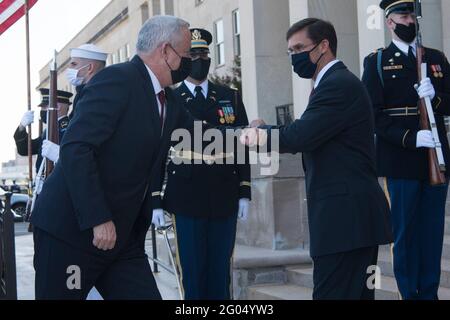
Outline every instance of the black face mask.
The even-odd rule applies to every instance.
[[[417,35],[416,24],[412,23],[407,26],[402,24],[398,24],[394,22],[396,25],[396,27],[394,31],[397,36],[403,41],[408,44],[413,42]]]
[[[292,55],[292,63],[294,70],[294,72],[298,74],[301,78],[308,79],[312,79],[316,72],[318,67],[318,64],[322,58],[324,54],[322,54],[316,63],[313,63],[310,58],[310,53],[317,48],[319,44],[312,49],[313,50]]]
[[[206,79],[208,75],[210,68],[211,63],[211,59],[206,59],[198,58],[192,62],[192,69],[190,74],[191,75],[189,76],[198,81],[201,81]]]
[[[191,58],[183,57],[178,54],[176,50],[172,48],[172,49],[178,56],[181,59],[180,66],[177,70],[173,70],[170,66],[166,59],[166,63],[169,68],[171,72],[172,82],[172,84],[176,84],[183,81],[190,75],[192,68],[192,62]]]
[[[40,117],[42,122],[45,124],[47,123],[47,111],[45,110],[41,110],[40,113]]]

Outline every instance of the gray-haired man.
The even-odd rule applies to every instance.
[[[188,126],[192,119],[177,108],[170,108],[170,91],[163,88],[184,80],[190,73],[190,40],[189,23],[177,18],[168,16],[156,16],[147,21],[140,31],[137,47],[138,54],[129,62],[108,67],[96,75],[85,87],[83,96],[77,105],[77,110],[62,142],[60,160],[45,185],[36,204],[32,222],[35,228],[36,299],[85,299],[93,285],[105,299],[161,299],[144,249],[145,237],[151,222],[151,195],[148,191],[152,170],[159,170],[162,154],[169,142],[170,134],[175,128]]]

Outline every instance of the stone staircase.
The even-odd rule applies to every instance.
[[[312,300],[313,276],[312,264],[304,264],[295,266],[286,266],[283,270],[285,277],[283,283],[261,284],[248,287],[246,299],[251,300]],[[388,246],[380,247],[378,264],[382,271],[381,288],[376,291],[376,300],[398,300],[397,286],[394,278],[391,260],[390,247]],[[445,235],[442,260],[441,286],[439,292],[439,296],[441,300],[450,300],[450,211],[448,210],[445,229]]]

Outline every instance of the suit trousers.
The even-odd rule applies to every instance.
[[[347,252],[340,253],[317,257],[313,258],[314,267],[313,279],[314,283],[313,300],[375,300],[375,288],[368,285],[370,278],[375,273],[371,273],[369,267],[377,265],[378,255],[378,247],[369,247]]]
[[[34,228],[34,239],[35,253],[34,257],[35,279],[35,296],[37,300],[85,300],[94,285],[105,300],[162,300],[158,289],[147,257],[141,245],[132,242],[117,256],[113,258],[107,258],[86,252],[74,247],[38,228]]]

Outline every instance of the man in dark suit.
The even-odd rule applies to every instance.
[[[306,182],[310,235],[310,250],[314,263],[314,299],[374,299],[374,287],[368,285],[369,267],[377,265],[378,246],[390,243],[392,239],[388,204],[378,183],[375,165],[374,130],[374,122],[370,99],[366,90],[360,80],[351,73],[342,62],[336,60],[337,40],[335,29],[330,23],[318,19],[310,18],[294,24],[288,32],[287,37],[294,70],[300,77],[315,80],[314,87],[308,106],[302,117],[291,125],[284,127],[264,126],[261,120],[253,122],[252,126],[261,126],[261,129],[248,129],[241,138],[249,144],[255,144],[258,133],[267,131],[269,143],[276,129],[279,133],[279,146],[282,152],[303,152],[306,174]],[[268,146],[274,151],[276,141]]]
[[[188,23],[178,18],[167,16],[157,16],[148,20],[140,31],[137,46],[138,55],[129,62],[109,67],[98,73],[87,85],[62,142],[60,160],[44,186],[33,213],[32,222],[35,227],[35,283],[37,299],[85,299],[93,285],[105,299],[161,299],[145,251],[145,237],[151,222],[151,195],[148,191],[152,170],[160,157],[159,153],[169,141],[169,131],[177,126],[181,126],[187,115],[170,105],[170,91],[164,91],[166,87],[183,80],[189,75],[191,64],[189,53],[191,43]]]
[[[387,48],[379,49],[365,59],[363,81],[366,85],[372,99],[376,122],[376,142],[378,175],[385,178],[387,192],[391,205],[393,228],[395,239],[393,254],[394,271],[401,296],[406,300],[437,300],[440,281],[448,184],[437,186],[430,186],[428,156],[429,148],[436,148],[431,130],[421,130],[418,104],[419,98],[429,97],[433,107],[439,139],[441,143],[446,169],[447,181],[450,176],[450,152],[444,116],[450,116],[450,65],[443,52],[430,48],[424,48],[425,53],[423,59],[428,65],[428,78],[422,80],[416,92],[415,85],[419,85],[416,58],[416,20],[413,1],[382,0],[379,5],[385,10],[386,24],[392,35],[392,42]]]

